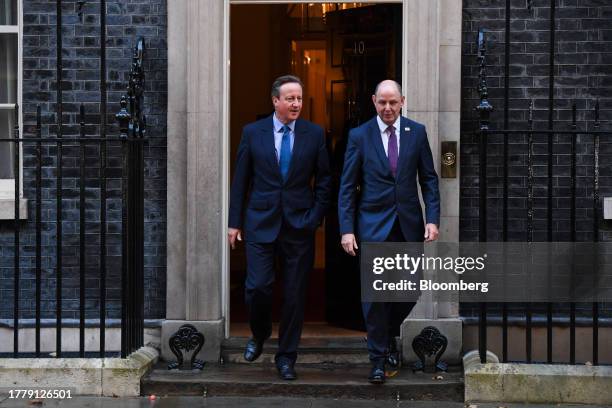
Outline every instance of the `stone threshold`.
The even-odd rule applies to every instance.
[[[126,359],[116,358],[36,358],[0,359],[0,384],[7,389],[19,389],[70,390],[72,395],[81,395],[118,397],[139,396],[141,389],[141,380],[152,368],[159,358],[159,350],[146,346],[129,355]]]
[[[499,363],[489,363],[483,364],[474,361],[465,366],[464,376],[465,380],[465,403],[490,402],[518,403],[589,404],[611,406],[612,402],[612,366],[537,364]]]
[[[371,365],[296,364],[298,379],[294,381],[286,381],[279,379],[275,366],[271,364],[230,364],[220,365],[207,363],[202,371],[176,370],[170,371],[160,364],[149,374],[142,379],[142,395],[153,394],[157,395],[178,396],[193,395],[211,397],[231,396],[254,397],[281,397],[304,398],[315,396],[319,398],[381,400],[407,401],[411,400],[462,401],[464,396],[462,372],[458,369],[444,373],[414,373],[408,368],[403,368],[396,372],[388,372],[389,377],[384,385],[372,385],[367,380]]]
[[[322,363],[345,364],[365,364],[369,363],[366,341],[363,337],[337,337],[315,338],[305,338],[300,341],[298,364],[311,364]],[[244,349],[248,339],[247,337],[231,337],[223,341],[221,353],[224,363],[246,363],[243,357]],[[275,355],[278,349],[278,339],[274,338],[265,342],[262,355],[258,360],[248,365],[257,364],[273,364]]]

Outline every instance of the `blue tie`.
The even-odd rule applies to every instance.
[[[285,125],[283,128],[283,133],[280,152],[280,158],[279,162],[280,170],[283,181],[286,181],[287,175],[288,174],[291,157],[291,151],[290,134],[291,130],[289,126]]]

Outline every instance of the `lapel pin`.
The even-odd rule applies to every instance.
[[[403,129],[407,132],[410,131],[410,127],[406,127]]]

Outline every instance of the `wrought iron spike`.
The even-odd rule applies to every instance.
[[[597,129],[600,125],[600,104],[599,99],[596,99],[595,107],[594,109],[595,121],[594,125]]]
[[[122,128],[133,137],[144,137],[145,134],[146,120],[143,115],[143,99],[145,83],[145,76],[143,64],[145,49],[145,43],[143,38],[139,38],[135,47],[133,55],[127,90],[127,98],[125,102],[125,109],[127,112],[129,104],[129,113],[128,122]],[[125,120],[126,116],[124,111],[122,99],[122,108],[117,117],[118,120]]]
[[[576,129],[577,127],[577,105],[575,100],[573,100],[572,105],[572,123],[571,125],[572,129]]]
[[[490,114],[494,109],[488,100],[488,91],[486,79],[486,29],[480,29],[478,35],[478,52],[479,74],[479,82],[478,89],[480,100],[479,105],[475,108],[479,114],[480,130],[485,131],[489,129],[489,122]]]
[[[137,44],[135,48],[135,54],[139,61],[139,63],[141,66],[144,58],[145,49],[145,45],[144,38],[140,37],[137,42]]]

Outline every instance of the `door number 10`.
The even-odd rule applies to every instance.
[[[363,41],[355,41],[354,44],[354,53],[357,54],[361,55],[364,54],[365,50],[365,42]]]

